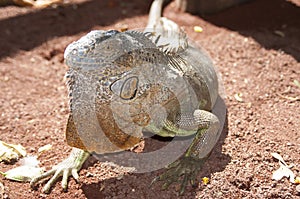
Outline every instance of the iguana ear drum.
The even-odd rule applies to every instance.
[[[112,92],[113,92],[117,95],[121,97],[122,99],[127,100],[133,99],[136,96],[138,84],[138,78],[136,77],[129,77],[131,78],[124,79],[120,79],[116,81],[112,84],[110,88]]]

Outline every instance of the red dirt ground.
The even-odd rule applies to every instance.
[[[296,176],[300,176],[300,99],[300,88],[293,83],[294,79],[300,81],[300,0],[255,0],[248,3],[211,16],[198,16],[177,12],[173,2],[167,6],[163,14],[185,28],[190,38],[198,43],[209,52],[222,76],[227,97],[226,102],[228,110],[227,121],[219,142],[197,178],[199,182],[196,187],[188,187],[183,198],[300,198],[300,193],[296,191],[296,185],[292,184],[285,178],[279,181],[271,180],[272,173],[280,166],[271,155],[272,151],[281,154],[288,164],[295,164],[292,169]],[[0,119],[0,140],[10,143],[20,143],[32,154],[36,154],[38,148],[46,144],[53,144],[53,149],[40,156],[41,166],[48,168],[64,159],[70,150],[65,142],[64,133],[68,112],[68,104],[67,91],[63,77],[67,69],[63,62],[63,51],[68,44],[94,29],[119,29],[126,25],[131,29],[144,27],[147,22],[147,15],[151,1],[134,0],[126,2],[119,0],[74,0],[71,4],[43,10],[10,6],[0,7]],[[119,167],[111,167],[95,161],[91,158],[80,172],[80,185],[70,178],[68,193],[62,192],[59,181],[50,195],[42,194],[40,185],[35,191],[30,189],[29,183],[19,183],[0,178],[5,187],[3,198],[168,198],[178,198],[176,190],[179,186],[173,185],[163,192],[160,182],[149,188],[149,182],[164,170],[141,174],[125,174],[121,177],[117,177],[124,172]],[[12,165],[0,163],[0,171],[6,171],[17,166],[18,162]],[[195,33],[192,28],[197,25],[203,27],[203,33]],[[205,176],[210,177],[210,184],[204,185],[200,180]],[[243,102],[238,102],[234,96],[241,93]]]

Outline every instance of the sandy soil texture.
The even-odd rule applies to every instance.
[[[296,191],[296,185],[290,183],[287,177],[277,182],[271,179],[272,173],[279,168],[278,162],[271,155],[272,151],[281,154],[288,164],[294,164],[292,171],[300,177],[300,88],[293,82],[300,79],[300,2],[296,0],[255,0],[213,15],[198,16],[176,11],[172,2],[165,8],[164,15],[173,20],[184,28],[191,39],[208,51],[221,74],[227,98],[226,103],[228,111],[226,124],[220,139],[211,156],[197,178],[199,183],[194,187],[188,186],[184,196],[177,196],[178,185],[171,185],[168,190],[161,190],[161,183],[148,187],[153,178],[160,174],[163,170],[139,174],[124,173],[120,168],[105,165],[91,158],[80,172],[80,184],[76,183],[74,179],[70,178],[68,193],[62,192],[59,181],[48,196],[41,193],[42,186],[38,186],[36,190],[31,190],[29,184],[14,182],[1,178],[0,180],[4,185],[4,198],[159,198],[300,198],[300,193]],[[22,144],[30,154],[36,154],[39,147],[52,143],[53,149],[44,153],[40,158],[41,165],[48,169],[68,156],[70,149],[65,142],[64,134],[67,117],[69,113],[67,91],[63,77],[68,67],[64,64],[63,55],[65,47],[91,30],[100,29],[119,29],[126,26],[130,29],[144,27],[147,22],[147,14],[152,1],[90,0],[75,0],[70,3],[56,8],[36,9],[12,6],[0,7],[0,140],[10,143]],[[0,163],[0,171],[6,171],[19,165],[18,161],[15,165]],[[203,32],[199,33],[194,31],[193,26],[202,26]],[[204,185],[201,179],[206,176],[210,178],[209,184]]]

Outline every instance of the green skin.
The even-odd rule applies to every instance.
[[[69,80],[69,90],[72,97],[70,104],[71,113],[67,127],[67,139],[69,144],[74,147],[69,157],[54,167],[49,171],[33,179],[30,183],[33,188],[38,181],[47,177],[52,176],[43,188],[42,192],[49,193],[51,188],[61,175],[62,177],[62,188],[66,191],[68,183],[68,177],[72,175],[77,182],[79,178],[78,173],[86,159],[90,156],[90,152],[96,152],[100,154],[111,153],[133,148],[142,138],[142,131],[149,131],[157,135],[164,137],[184,136],[195,135],[193,140],[183,156],[168,166],[167,171],[152,181],[164,181],[163,188],[167,188],[172,182],[177,182],[182,178],[181,187],[178,193],[183,194],[188,181],[193,185],[198,173],[219,138],[220,121],[211,111],[215,104],[218,96],[218,80],[211,61],[205,53],[187,42],[184,33],[180,32],[173,23],[165,20],[164,24],[170,23],[173,27],[175,33],[173,38],[180,40],[178,47],[172,42],[165,44],[164,39],[168,40],[170,36],[166,36],[162,30],[153,30],[156,34],[147,32],[143,33],[129,31],[121,33],[116,31],[94,31],[68,46],[65,52],[66,63],[70,68],[68,72]],[[151,7],[149,24],[159,24],[160,15],[162,0],[156,0]],[[82,148],[75,144],[70,144],[70,135],[78,135],[85,145],[84,150],[78,148]],[[135,126],[134,133],[129,136],[133,140],[127,139],[128,135],[119,127]],[[153,106],[159,104],[166,112],[165,117],[158,108],[153,110]],[[107,140],[107,136],[113,139],[114,144]],[[90,86],[96,90],[89,91]],[[89,106],[95,102],[95,107]],[[125,107],[130,107],[128,113]],[[111,107],[117,107],[114,111]],[[126,139],[120,138],[125,135]]]

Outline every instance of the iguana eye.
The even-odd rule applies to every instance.
[[[122,79],[118,80],[111,85],[111,89],[115,94],[119,96],[123,99],[128,100],[132,99],[136,96],[138,84],[138,78],[136,77],[131,77],[127,79]]]

